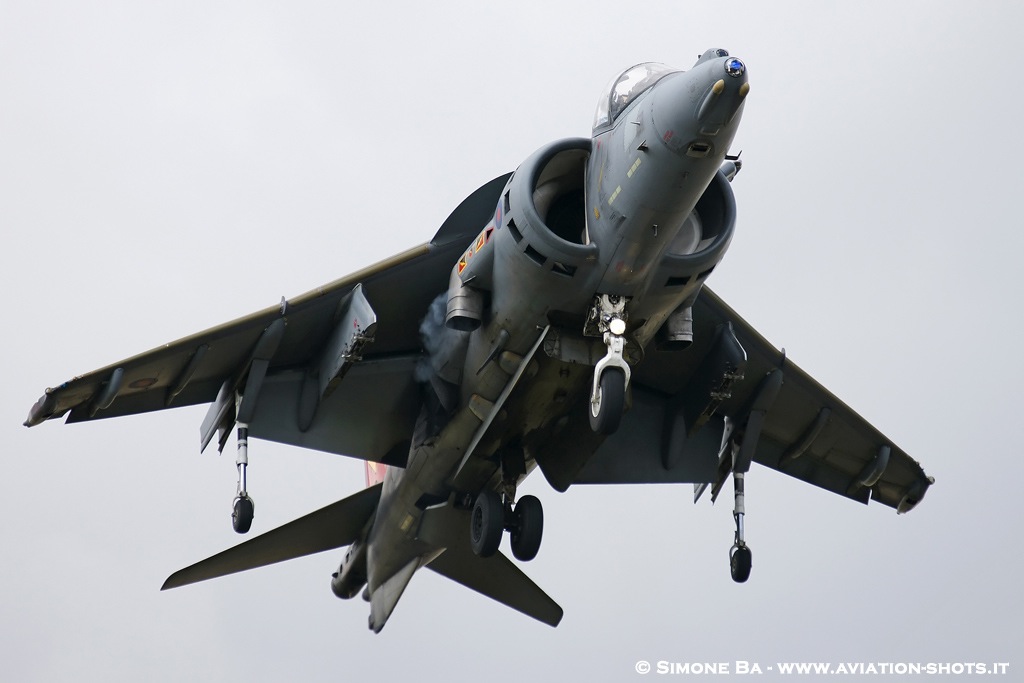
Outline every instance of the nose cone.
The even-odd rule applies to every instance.
[[[734,57],[728,57],[724,64],[726,73],[730,76],[736,78],[743,76],[746,71],[746,67],[743,61]]]
[[[709,154],[714,147],[724,156],[739,123],[742,106],[749,91],[748,72],[745,63],[736,57],[711,55],[706,53],[691,70],[668,77],[657,86],[653,101],[653,118],[657,132],[667,146],[692,156],[695,149],[700,155]],[[694,148],[694,140],[703,140]]]

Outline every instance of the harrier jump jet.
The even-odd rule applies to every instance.
[[[733,479],[735,534],[730,554],[732,577],[742,583],[749,575],[752,557],[744,535],[744,477],[754,461],[861,503],[875,501],[904,513],[917,505],[933,481],[915,461],[771,345],[704,285],[734,237],[735,203],[730,183],[741,164],[729,151],[750,89],[746,64],[722,50],[708,50],[686,71],[651,62],[634,66],[615,78],[600,99],[591,137],[560,140],[539,149],[514,172],[483,185],[459,205],[429,242],[291,300],[49,388],[31,410],[26,426],[64,416],[69,423],[203,403],[211,404],[199,433],[203,450],[214,440],[221,451],[236,432],[238,481],[232,518],[236,532],[248,532],[255,511],[246,481],[249,436],[366,460],[367,489],[173,574],[163,588],[171,588],[318,552],[349,546],[330,584],[340,598],[362,595],[370,604],[370,628],[380,632],[416,569],[426,567],[545,623],[556,626],[563,610],[498,549],[507,531],[512,555],[521,562],[534,558],[541,544],[544,511],[537,496],[516,496],[517,485],[536,468],[558,492],[576,484],[690,483],[715,499],[728,479]]]

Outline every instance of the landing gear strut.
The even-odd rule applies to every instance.
[[[744,583],[749,577],[752,565],[752,554],[744,539],[744,517],[745,513],[744,500],[744,472],[733,472],[734,484],[734,510],[733,514],[736,525],[735,540],[730,552],[730,569],[733,580],[738,583]]]
[[[237,492],[233,503],[232,524],[234,531],[240,534],[247,533],[251,527],[254,515],[254,502],[249,496],[246,489],[246,472],[248,463],[247,450],[247,443],[248,429],[247,424],[238,423],[237,434],[237,452],[236,465],[238,472]]]
[[[595,433],[608,435],[617,431],[625,406],[625,393],[631,374],[630,368],[623,356],[627,315],[625,310],[626,298],[617,296],[601,295],[595,299],[585,331],[590,334],[601,334],[608,352],[595,366],[589,409],[590,426]]]

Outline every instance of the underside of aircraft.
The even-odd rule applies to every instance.
[[[600,98],[592,137],[563,139],[540,148],[513,172],[487,182],[463,201],[428,242],[300,296],[49,388],[28,414],[27,427],[64,416],[69,423],[207,403],[211,405],[199,431],[202,450],[215,441],[221,451],[236,434],[238,479],[233,518],[235,532],[249,532],[255,509],[246,482],[249,437],[366,460],[368,488],[173,574],[164,589],[348,546],[330,585],[345,600],[361,594],[370,604],[370,628],[380,632],[416,570],[426,567],[543,622],[557,626],[563,610],[499,549],[506,533],[514,558],[523,563],[538,555],[543,534],[543,506],[536,496],[517,496],[517,486],[536,468],[557,492],[582,484],[694,484],[694,498],[717,497],[732,478],[735,531],[730,557],[733,580],[747,581],[753,561],[744,533],[744,477],[754,462],[864,504],[874,501],[903,513],[915,508],[933,482],[918,463],[775,348],[705,285],[733,238],[737,212],[731,183],[742,165],[729,151],[750,89],[746,65],[723,50],[708,50],[686,71],[646,62],[616,76]]]

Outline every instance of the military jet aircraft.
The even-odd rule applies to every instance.
[[[515,171],[482,185],[457,207],[429,242],[293,299],[47,389],[28,416],[28,427],[62,415],[74,422],[210,402],[200,433],[202,450],[215,439],[221,451],[236,431],[238,482],[232,517],[236,532],[248,532],[255,512],[246,481],[249,436],[366,460],[367,489],[184,569],[167,578],[166,589],[348,545],[331,585],[336,596],[369,600],[371,630],[381,631],[416,569],[426,567],[545,623],[557,626],[563,610],[498,549],[507,531],[512,555],[521,562],[535,558],[541,543],[544,511],[537,496],[516,497],[517,485],[536,467],[558,492],[576,484],[693,483],[697,500],[708,488],[713,500],[733,478],[735,531],[729,564],[735,581],[746,581],[753,561],[744,534],[744,477],[754,461],[864,504],[873,500],[905,513],[918,504],[933,481],[919,464],[779,352],[704,285],[733,239],[736,206],[730,184],[741,164],[729,151],[750,89],[746,64],[723,50],[707,50],[688,71],[648,62],[626,69],[601,95],[591,137],[560,140],[539,149]]]

